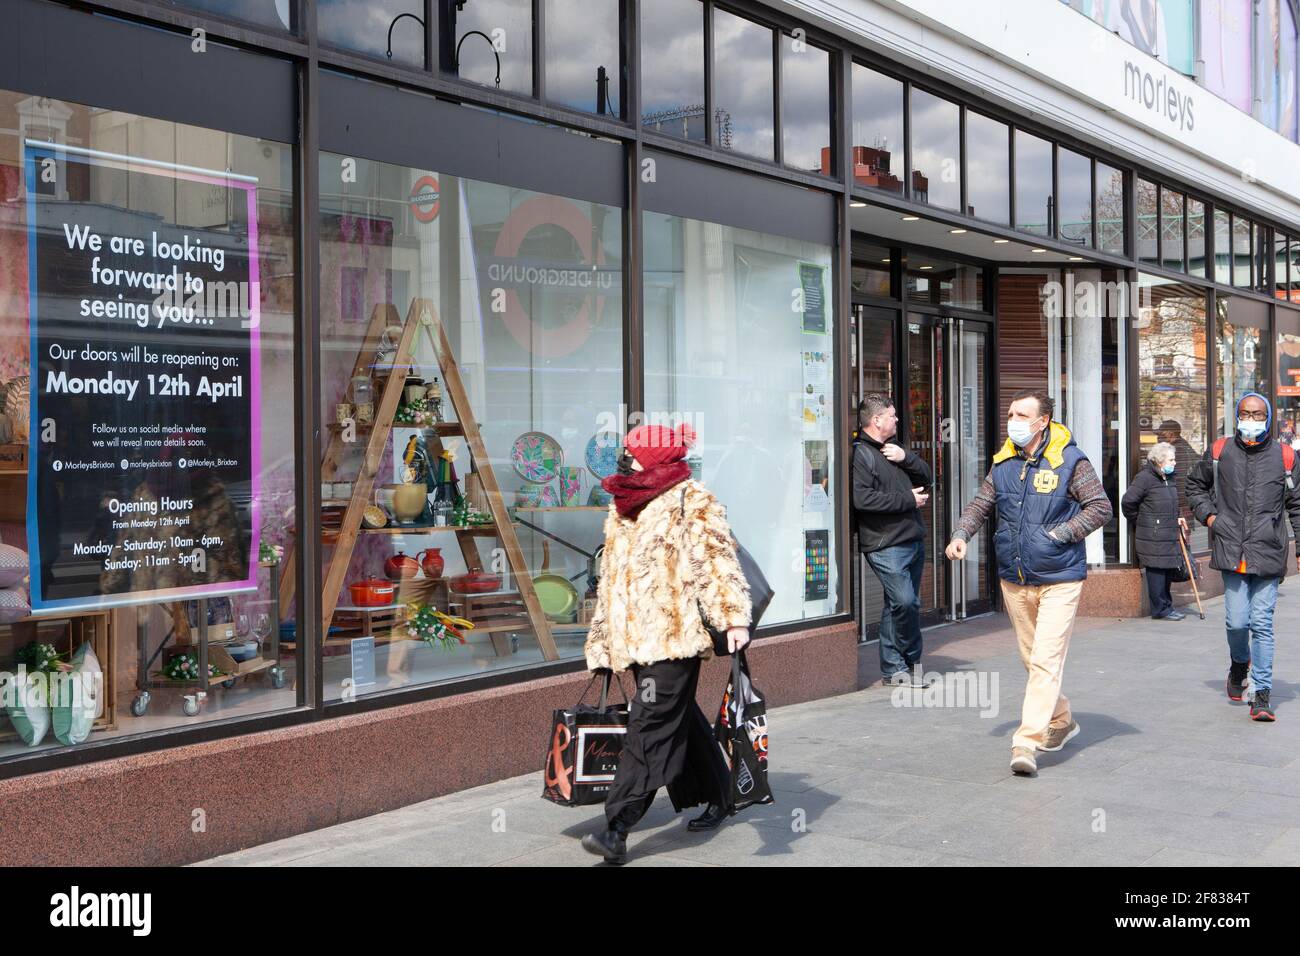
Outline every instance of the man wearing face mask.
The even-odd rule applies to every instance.
[[[1087,569],[1085,538],[1111,520],[1113,509],[1098,476],[1064,424],[1052,420],[1054,402],[1044,391],[1029,388],[1015,393],[1008,412],[1008,436],[975,498],[965,507],[945,553],[952,561],[966,558],[967,543],[996,509],[998,520],[994,541],[1004,605],[1016,631],[1020,655],[1028,675],[1020,725],[1013,736],[1011,768],[1014,773],[1031,776],[1037,773],[1036,751],[1059,752],[1080,730],[1061,687],[1065,660]]]
[[[1225,589],[1225,624],[1231,660],[1225,689],[1230,701],[1242,701],[1248,675],[1255,691],[1250,713],[1253,720],[1270,722],[1276,719],[1270,698],[1274,646],[1273,619],[1279,585],[1291,560],[1284,520],[1288,514],[1296,540],[1294,561],[1300,570],[1300,478],[1294,450],[1271,438],[1272,408],[1265,396],[1250,392],[1238,402],[1236,435],[1219,439],[1188,476],[1187,493],[1196,518],[1210,528],[1212,555],[1210,565],[1222,573]]]

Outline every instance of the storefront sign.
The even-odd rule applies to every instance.
[[[438,215],[440,208],[440,190],[438,180],[432,176],[423,176],[413,185],[410,196],[410,206],[413,214],[420,223],[431,223]]]
[[[375,639],[372,635],[360,638],[352,639],[350,643],[351,659],[351,675],[353,688],[376,684],[375,649]]]
[[[800,263],[799,272],[802,295],[803,332],[822,334],[826,333],[826,314],[824,284],[824,270],[822,266],[812,263]]]
[[[258,284],[256,186],[252,179],[27,140],[31,416],[27,518],[33,610],[92,608],[253,590],[258,550]],[[152,200],[131,210],[112,203],[61,200],[63,178],[101,181],[103,195],[143,195]],[[200,228],[177,223],[173,209],[209,209]]]
[[[805,530],[805,590],[804,601],[824,600],[828,597],[829,579],[829,530]]]

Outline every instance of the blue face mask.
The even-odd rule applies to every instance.
[[[1247,441],[1257,441],[1264,433],[1267,427],[1267,423],[1250,419],[1239,419],[1237,425],[1238,430],[1242,437]]]
[[[1173,475],[1175,471],[1175,464],[1167,464],[1161,467],[1162,473],[1166,475]]]

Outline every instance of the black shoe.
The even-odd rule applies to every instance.
[[[700,831],[716,829],[726,817],[730,815],[727,809],[714,804],[710,803],[702,815],[689,821],[686,828],[690,831]]]
[[[615,865],[620,865],[626,861],[626,841],[624,836],[612,830],[607,830],[602,832],[585,835],[581,840],[581,844],[584,850],[595,855],[602,856],[606,862]]]
[[[1270,693],[1268,689],[1255,690],[1254,699],[1251,705],[1250,715],[1252,720],[1264,722],[1271,722],[1275,720],[1275,714],[1270,702]]]
[[[1240,702],[1244,696],[1245,686],[1249,670],[1249,663],[1242,663],[1232,662],[1229,671],[1226,684],[1227,697],[1232,701]]]

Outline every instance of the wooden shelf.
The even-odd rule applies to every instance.
[[[513,509],[518,513],[561,512],[576,512],[580,511],[591,512],[608,512],[607,506],[595,506],[583,505],[578,506],[533,507],[529,506],[518,506]]]
[[[407,534],[427,534],[437,532],[465,532],[487,536],[495,536],[498,532],[493,524],[483,525],[443,525],[405,527],[392,525],[374,529],[362,527],[357,532],[363,534],[386,534],[390,535]]]
[[[392,428],[406,428],[432,432],[442,436],[458,436],[464,434],[464,426],[458,422],[446,422],[429,425],[418,425],[398,422],[394,421]],[[355,424],[355,430],[357,434],[366,434],[373,430],[374,422],[364,424]],[[338,422],[332,422],[327,425],[328,430],[333,433],[340,433],[344,427]]]

